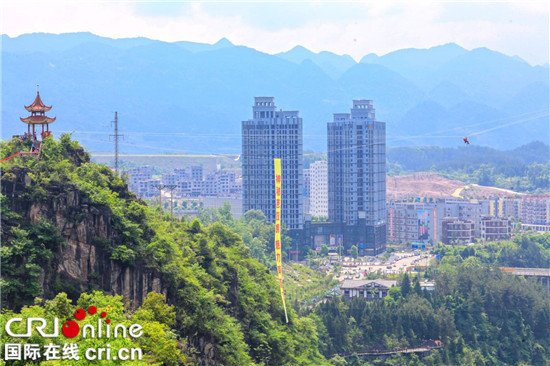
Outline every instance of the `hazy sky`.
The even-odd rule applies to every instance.
[[[0,0],[2,4],[1,32],[13,37],[24,33],[39,32],[57,33],[87,31],[103,36],[115,38],[143,36],[166,41],[187,40],[197,42],[213,43],[225,36],[235,44],[250,46],[264,52],[275,53],[287,50],[299,44],[315,52],[326,50],[340,54],[347,53],[357,60],[369,53],[384,54],[401,48],[423,48],[453,42],[469,49],[483,46],[511,55],[518,55],[532,64],[547,63],[549,58],[549,2],[545,0],[535,1],[405,1],[397,2],[381,0],[375,1],[338,2],[312,1],[308,2],[230,1],[186,2],[178,1],[44,1]]]

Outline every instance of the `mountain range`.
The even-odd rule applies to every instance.
[[[301,46],[273,55],[235,44],[224,38],[214,44],[181,41],[171,43],[143,38],[112,39],[88,33],[47,34],[34,32],[13,38],[2,34],[2,139],[26,131],[19,119],[27,113],[23,108],[35,99],[36,84],[40,84],[41,97],[46,105],[54,105],[49,115],[58,117],[52,128],[54,133],[71,132],[93,152],[113,149],[109,137],[114,112],[118,111],[120,132],[125,134],[120,151],[127,153],[168,153],[172,152],[205,153],[240,152],[241,121],[249,119],[254,96],[274,96],[277,107],[286,110],[298,110],[303,118],[304,148],[326,151],[326,123],[332,120],[332,113],[348,112],[353,99],[373,99],[377,119],[387,123],[387,146],[428,145],[454,147],[462,144],[462,137],[467,136],[472,144],[500,149],[511,149],[534,140],[549,143],[549,64],[533,66],[516,56],[510,56],[485,48],[469,50],[452,43],[425,49],[402,49],[380,56],[369,52],[358,62],[348,55],[339,55],[326,51],[315,53]]]

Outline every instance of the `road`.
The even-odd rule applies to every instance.
[[[348,257],[345,258],[340,275],[335,277],[337,280],[342,281],[347,278],[357,279],[363,279],[364,277],[363,272],[372,273],[380,270],[382,274],[394,274],[403,272],[408,268],[416,265],[423,266],[429,265],[429,261],[436,257],[425,251],[420,253],[416,256],[414,252],[399,252],[393,253],[387,261],[383,261],[379,258],[375,258],[372,262],[367,260],[370,257],[361,258],[355,261]],[[361,276],[357,278],[357,275]]]

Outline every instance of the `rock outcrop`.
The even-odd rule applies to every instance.
[[[65,242],[55,255],[51,268],[43,268],[44,274],[41,278],[41,287],[45,295],[51,292],[54,278],[75,291],[67,291],[70,297],[77,297],[81,292],[93,289],[101,289],[112,294],[122,295],[125,303],[133,307],[139,306],[149,291],[154,291],[167,295],[167,290],[158,271],[147,267],[141,259],[130,265],[111,259],[111,255],[104,249],[105,243],[116,246],[118,235],[113,229],[113,216],[110,207],[92,204],[83,192],[73,185],[51,184],[45,187],[47,197],[38,201],[33,201],[24,196],[32,183],[29,169],[15,167],[10,170],[9,178],[2,180],[2,194],[9,198],[10,209],[22,217],[16,221],[2,216],[2,232],[9,237],[9,227],[29,223],[35,223],[42,219],[46,219],[57,227]]]

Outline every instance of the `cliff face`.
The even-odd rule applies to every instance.
[[[8,198],[9,209],[20,215],[20,220],[12,220],[2,215],[2,224],[3,240],[9,240],[10,227],[38,222],[44,218],[56,226],[65,243],[61,245],[52,262],[51,268],[42,268],[43,274],[40,279],[40,285],[45,296],[56,291],[52,288],[54,279],[61,283],[71,297],[77,298],[81,292],[99,288],[112,294],[122,295],[124,302],[133,307],[139,306],[149,291],[154,291],[167,295],[167,290],[158,271],[146,267],[142,260],[137,260],[132,264],[125,264],[111,259],[111,254],[106,251],[104,244],[108,242],[117,245],[118,234],[113,228],[113,216],[109,207],[90,203],[86,195],[73,185],[50,184],[44,187],[47,193],[46,198],[39,201],[18,198],[23,197],[32,183],[29,169],[15,167],[10,170],[10,178],[2,180],[2,194]]]

